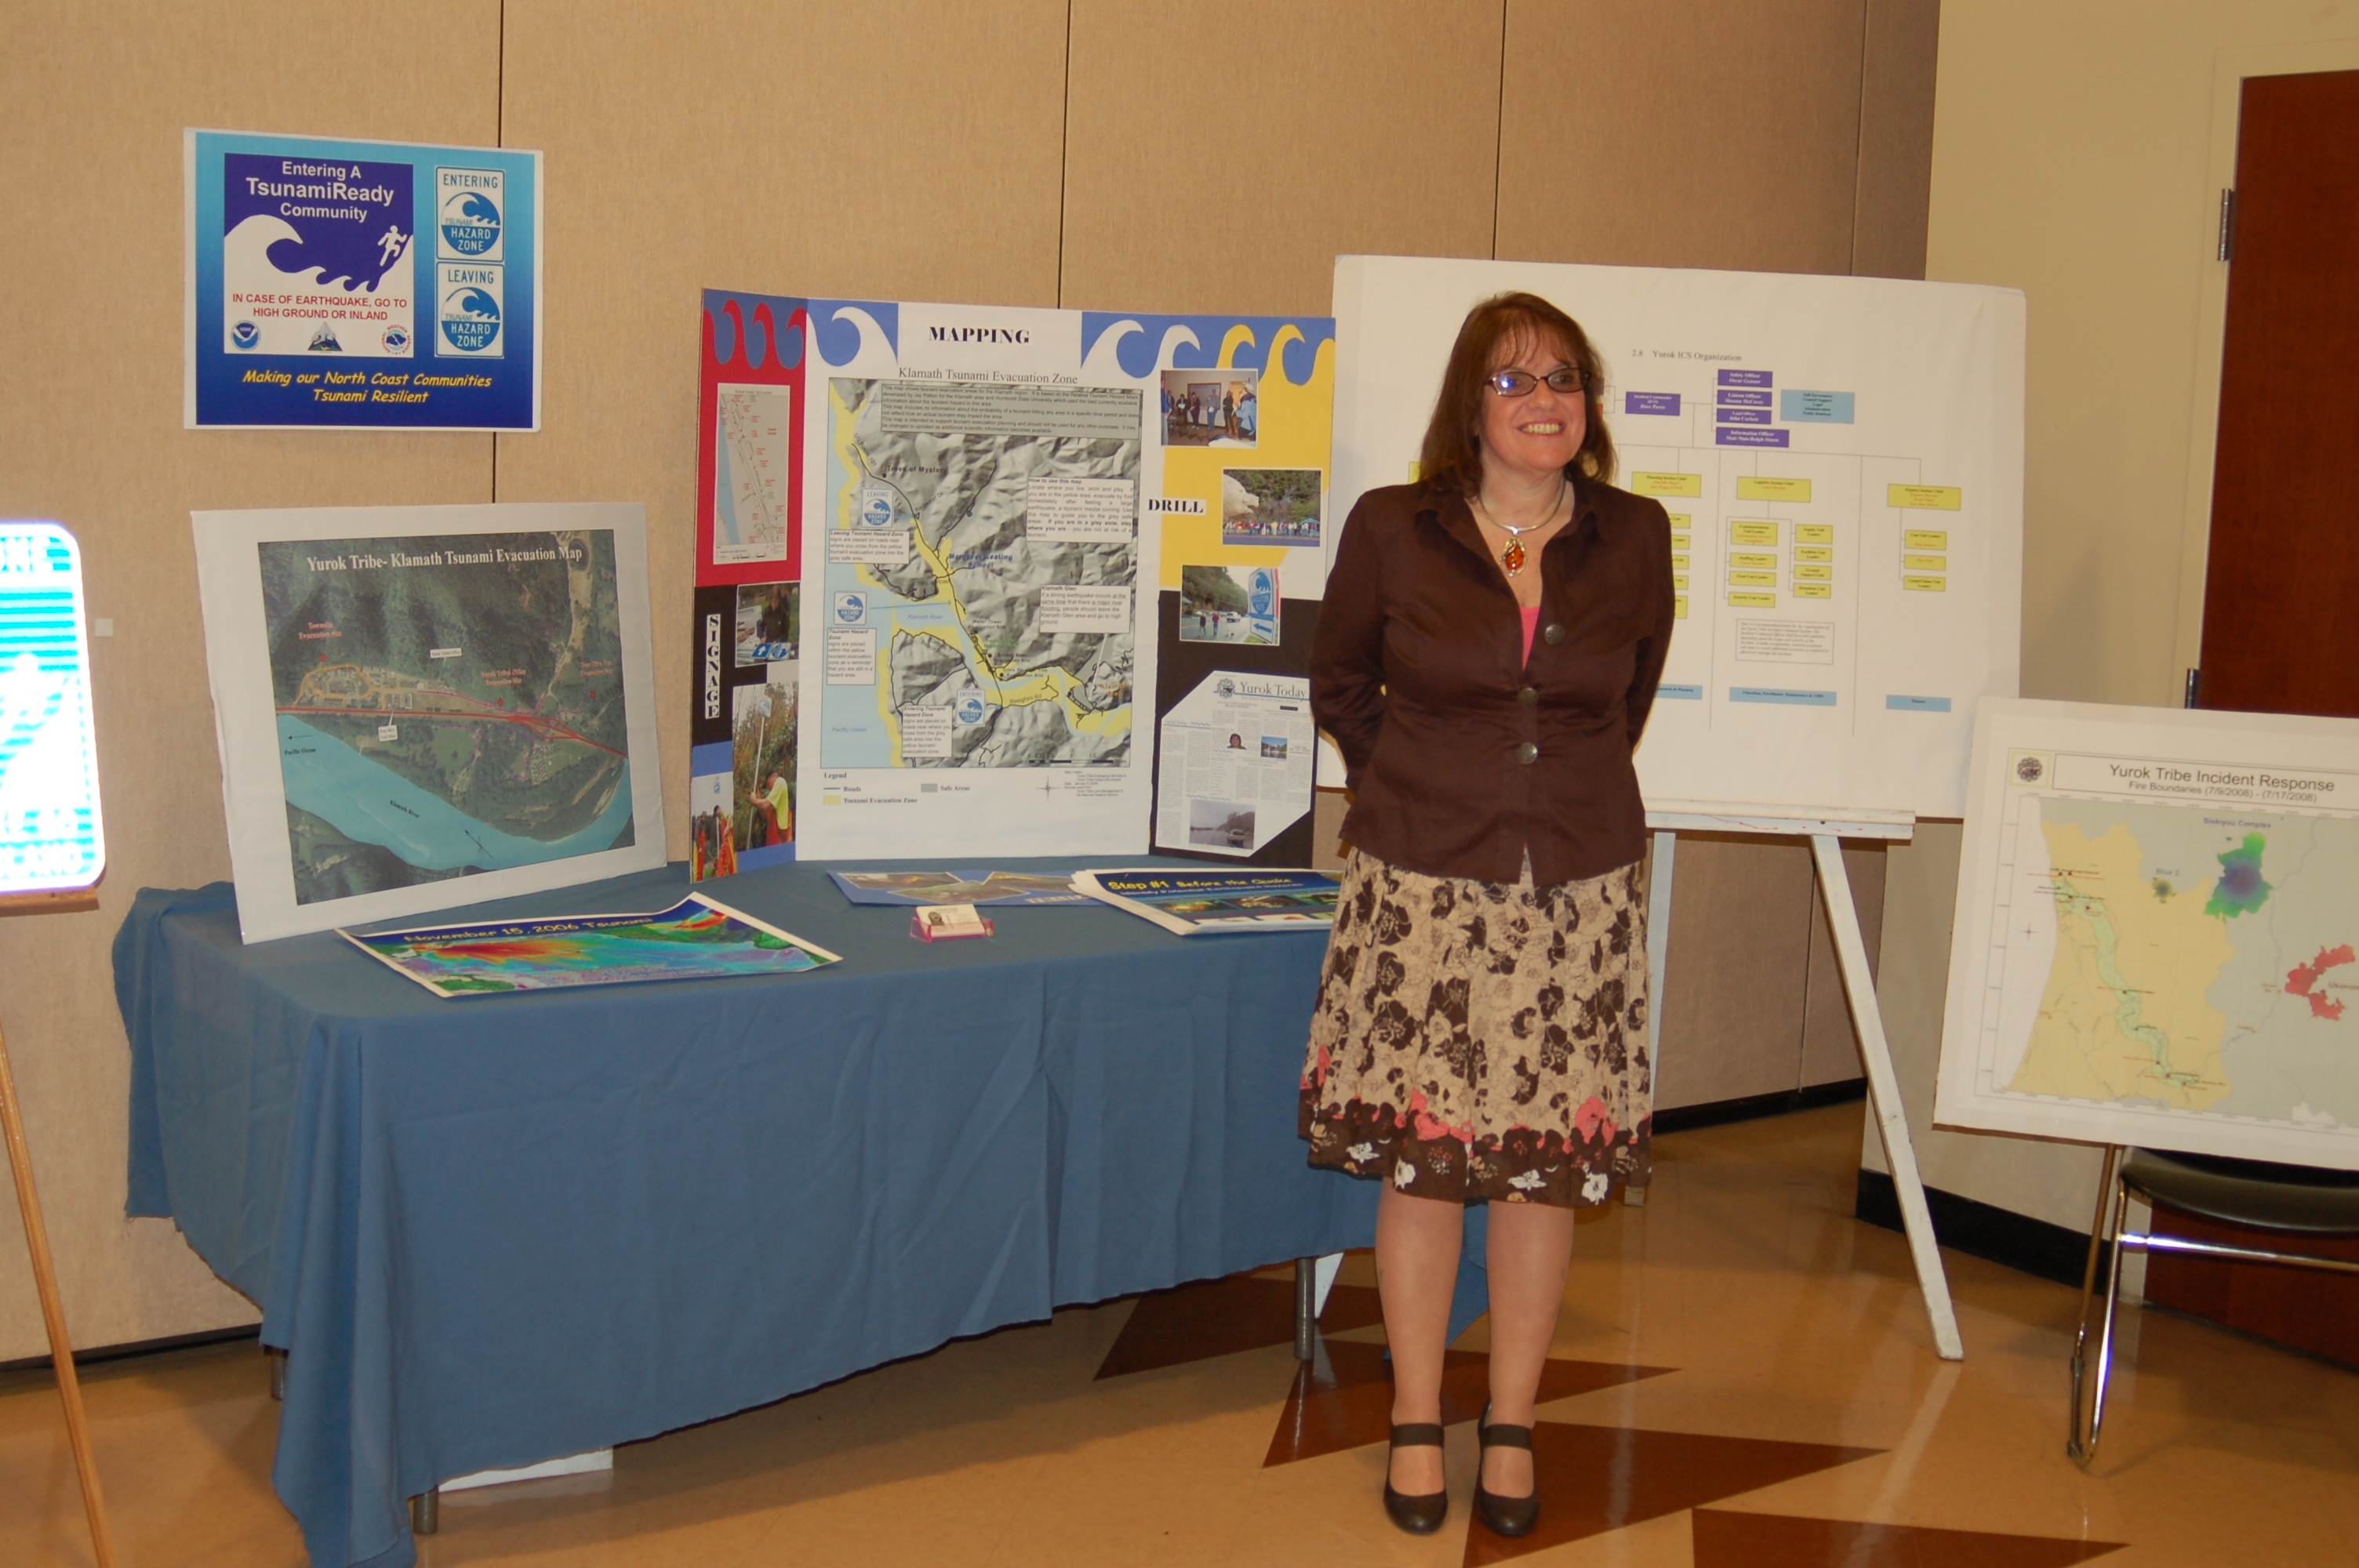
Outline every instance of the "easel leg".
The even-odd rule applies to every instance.
[[[114,1568],[112,1541],[64,1316],[34,1182],[34,1175],[5,1042],[0,1034],[0,1134],[6,1143],[48,1336],[99,1568]]]
[[[1810,844],[1868,1085],[1870,1106],[1883,1141],[1938,1354],[1944,1359],[1962,1360],[1963,1350],[1917,1164],[1885,1033],[1839,838],[1813,834]]]
[[[1667,968],[1676,839],[1676,832],[1660,829],[1653,834],[1647,920],[1648,969],[1647,1042],[1649,1070],[1659,1084],[1662,1002]],[[1625,1184],[1623,1195],[1626,1207],[1645,1206],[1647,1186],[1642,1181]]]

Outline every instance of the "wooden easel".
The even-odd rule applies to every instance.
[[[115,1559],[64,1315],[50,1255],[5,1038],[0,1033],[0,1137],[5,1137],[48,1336],[99,1568],[114,1568]],[[85,912],[98,909],[98,896],[92,890],[0,894],[0,915]]]

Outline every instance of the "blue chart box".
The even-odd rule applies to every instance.
[[[1718,372],[1717,384],[1723,387],[1770,387],[1773,384],[1773,373],[1767,371],[1734,369],[1723,369]]]
[[[1785,389],[1779,395],[1779,416],[1787,422],[1805,423],[1854,424],[1854,395],[1851,393],[1791,389]]]
[[[1667,699],[1701,700],[1704,693],[1701,685],[1684,684],[1663,684],[1658,687],[1658,697]]]
[[[1679,416],[1681,411],[1681,396],[1676,394],[1629,392],[1625,395],[1625,412],[1629,415],[1650,416]]]
[[[1789,432],[1781,428],[1731,427],[1723,427],[1716,429],[1716,445],[1744,447],[1787,448],[1789,444]]]
[[[1888,710],[1915,711],[1947,713],[1951,711],[1951,699],[1946,697],[1897,695],[1887,695],[1886,705]]]
[[[1772,421],[1772,413],[1767,408],[1723,407],[1717,411],[1716,419],[1724,425],[1768,426]]]
[[[1734,388],[1723,388],[1718,393],[1717,403],[1722,407],[1748,407],[1767,410],[1772,406],[1772,394],[1766,390]]]
[[[1733,702],[1757,703],[1832,708],[1837,705],[1836,693],[1830,691],[1787,688],[1770,688],[1749,687],[1736,687],[1730,689],[1729,699]]]

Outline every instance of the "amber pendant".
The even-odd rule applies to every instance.
[[[1501,563],[1506,574],[1512,577],[1519,575],[1526,563],[1526,552],[1518,537],[1512,540],[1501,556]]]

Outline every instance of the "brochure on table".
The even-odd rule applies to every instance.
[[[1341,885],[1336,878],[1308,869],[1260,868],[1189,871],[1160,867],[1086,871],[1074,874],[1074,888],[1181,935],[1322,930],[1332,925]]]

